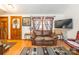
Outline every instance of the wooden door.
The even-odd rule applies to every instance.
[[[8,17],[0,17],[0,39],[8,39]]]
[[[22,16],[11,16],[11,39],[22,39]]]

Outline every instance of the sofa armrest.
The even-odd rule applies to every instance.
[[[58,36],[57,35],[53,33],[51,36],[53,39],[58,39]]]
[[[52,37],[55,39],[59,39],[58,38],[56,35]]]
[[[31,34],[31,38],[34,39],[36,37],[36,33],[35,35],[34,30]]]
[[[70,41],[76,41],[76,39],[67,39]]]

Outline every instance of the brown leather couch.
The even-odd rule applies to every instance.
[[[46,30],[42,30],[44,31],[38,30],[34,30],[32,33],[32,44],[35,45],[50,46],[58,44],[57,43],[57,35],[56,37],[55,33],[50,32],[52,31]]]

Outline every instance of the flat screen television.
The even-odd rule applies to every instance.
[[[55,23],[55,28],[59,28],[68,29],[72,29],[73,27],[73,23],[72,19],[64,19],[60,20],[56,20]]]

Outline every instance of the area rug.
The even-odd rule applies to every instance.
[[[20,54],[21,55],[72,55],[72,53],[64,48],[65,47],[35,47],[37,48],[33,47],[32,48],[24,47]]]

